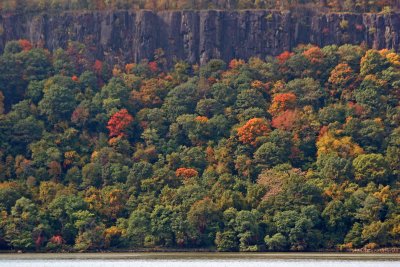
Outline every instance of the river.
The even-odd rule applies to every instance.
[[[0,267],[99,267],[208,267],[307,267],[400,267],[400,254],[357,254],[335,253],[253,253],[249,254],[245,253],[90,253],[86,254],[0,254]]]

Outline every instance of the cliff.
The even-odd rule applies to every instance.
[[[310,11],[296,12],[297,13],[263,10],[233,11],[166,11],[162,12],[142,11],[130,11],[66,12],[59,14],[46,14],[0,15],[0,51],[8,40],[27,39],[37,45],[43,46],[51,50],[66,46],[69,40],[79,41],[91,48],[98,58],[113,62],[136,62],[145,58],[152,58],[155,49],[162,48],[169,60],[183,59],[193,63],[203,63],[212,58],[220,58],[227,60],[234,58],[248,59],[253,56],[277,55],[285,50],[290,50],[299,44],[313,43],[320,46],[345,43],[356,44],[364,43],[373,48],[392,48],[398,51],[400,39],[400,13],[380,14],[315,13]]]

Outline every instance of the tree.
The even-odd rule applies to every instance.
[[[267,142],[262,145],[258,148],[254,154],[254,156],[255,162],[266,168],[274,167],[276,165],[284,163],[286,151],[282,150],[285,148],[279,146],[274,143],[270,142]]]
[[[237,96],[237,98],[235,104],[235,108],[238,113],[240,113],[244,110],[251,108],[258,108],[265,109],[266,107],[266,102],[264,98],[260,92],[254,89],[248,89],[241,91]]]
[[[83,251],[97,249],[104,247],[104,233],[105,229],[104,225],[96,223],[94,219],[94,215],[87,210],[83,210],[79,211],[73,213],[74,221],[74,225],[78,230],[79,232],[75,240],[74,248],[78,250]]]
[[[239,238],[235,229],[237,210],[232,207],[230,207],[223,212],[223,220],[225,227],[224,231],[217,232],[215,240],[215,243],[217,246],[218,251],[226,251],[224,252],[233,251],[238,251],[239,249]]]
[[[220,214],[217,205],[209,198],[207,197],[203,199],[196,202],[190,207],[187,217],[189,223],[200,235],[203,240],[203,244],[211,244],[214,239],[215,233],[218,228],[218,222],[220,219]]]
[[[75,239],[78,234],[78,230],[75,224],[76,219],[79,219],[73,213],[80,211],[84,211],[88,209],[87,205],[82,198],[74,195],[60,195],[53,200],[48,206],[48,217],[50,225],[54,231],[58,232],[63,239],[65,240],[66,244],[75,244]]]
[[[273,115],[276,115],[289,109],[293,109],[295,107],[296,103],[296,95],[292,93],[281,93],[283,94],[278,94],[274,95],[272,102],[272,103],[269,109],[269,113]]]
[[[43,80],[47,78],[53,71],[51,64],[49,55],[45,50],[41,49],[29,49],[30,43],[22,45],[24,53],[23,52],[24,66],[24,71],[23,75],[28,81],[39,80]]]
[[[215,242],[217,246],[217,250],[221,252],[229,252],[238,251],[239,244],[238,237],[237,237],[235,232],[230,230],[223,232],[217,232]]]
[[[122,109],[129,107],[130,91],[131,92],[129,88],[127,87],[122,79],[117,77],[113,77],[108,81],[107,85],[102,87],[100,92],[93,97],[93,101],[96,106],[100,109],[104,109],[108,115],[110,115]]]
[[[349,230],[351,225],[351,216],[349,212],[343,202],[339,200],[331,200],[325,208],[322,213],[322,217],[325,221],[330,233],[328,242],[331,244],[337,244],[343,243],[346,234]]]
[[[358,103],[365,108],[374,114],[379,114],[378,112],[382,110],[386,105],[386,99],[380,96],[386,93],[386,82],[377,78],[377,76],[373,75],[369,75],[364,78],[359,88],[356,89],[355,94],[355,98]]]
[[[328,80],[329,82],[332,86],[330,91],[330,95],[332,96],[344,98],[343,91],[351,91],[351,90],[354,85],[352,84],[355,82],[356,76],[352,68],[346,63],[340,63],[331,71],[330,76]]]
[[[270,251],[286,251],[288,246],[288,243],[285,236],[280,233],[278,233],[272,236],[272,237],[268,235],[264,238],[264,241],[267,247]]]
[[[208,117],[209,118],[215,115],[221,114],[223,112],[223,108],[221,104],[216,100],[214,99],[203,99],[197,102],[196,111],[199,115]]]
[[[192,80],[188,82],[180,85],[171,90],[168,94],[162,107],[166,115],[170,121],[174,121],[177,117],[183,114],[189,114],[193,113],[194,109],[195,109],[198,98],[198,94],[196,86]]]
[[[320,86],[319,82],[311,78],[306,78],[302,79],[295,79],[287,83],[285,91],[290,92],[294,94],[298,97],[297,100],[298,105],[303,106],[307,105],[311,105],[315,107],[320,107],[322,99],[324,98],[324,93]]]
[[[15,150],[23,154],[26,150],[27,145],[33,142],[40,140],[44,127],[43,122],[39,121],[32,116],[26,118],[15,122],[11,130],[11,137],[10,144],[14,146]]]
[[[4,211],[10,212],[12,207],[15,205],[16,201],[22,197],[23,195],[23,189],[21,185],[14,181],[7,181],[9,182],[4,182],[0,183],[0,209]]]
[[[376,50],[368,50],[365,54],[361,59],[360,66],[360,75],[364,77],[371,74],[377,74],[382,71],[387,67],[388,67],[388,61]]]
[[[164,246],[169,246],[173,245],[173,239],[172,224],[171,226],[172,220],[172,212],[171,207],[167,206],[156,205],[153,211],[150,216],[151,220],[151,231],[155,237],[159,245]]]
[[[235,221],[235,229],[238,234],[239,240],[239,245],[240,251],[258,251],[259,235],[259,227],[257,222],[260,216],[259,211],[255,210],[250,211],[244,210],[238,212]]]
[[[352,164],[351,160],[344,158],[338,156],[332,153],[333,154],[324,154],[318,157],[317,161],[317,165],[320,172],[321,177],[332,180],[336,182],[342,182],[348,180],[352,178],[353,169],[352,168]]]
[[[37,225],[39,220],[38,215],[38,211],[36,205],[30,200],[24,197],[17,200],[11,211],[11,216],[10,216],[6,226],[5,237],[12,247],[16,249],[22,249],[27,250],[31,249],[35,247],[34,230]]]
[[[128,225],[127,232],[126,234],[129,241],[134,247],[143,247],[145,243],[145,239],[146,237],[150,232],[150,214],[144,211],[138,210],[132,212],[128,220]]]
[[[189,168],[178,168],[175,173],[177,177],[182,177],[186,179],[199,176],[198,175],[198,173],[195,169]]]
[[[235,102],[236,98],[236,92],[235,88],[233,88],[225,84],[221,83],[216,83],[211,86],[211,93],[214,99],[218,101],[221,105],[225,106],[229,106],[233,104]]]
[[[331,132],[327,132],[320,136],[316,144],[318,149],[318,157],[324,154],[328,154],[332,153],[344,158],[354,157],[359,155],[363,153],[363,149],[357,144],[352,141],[351,137],[346,136],[342,137],[335,137]]]
[[[240,141],[245,144],[249,144],[255,146],[258,144],[260,138],[265,137],[266,137],[271,130],[270,129],[269,123],[264,119],[260,118],[253,118],[246,122],[242,127],[238,128],[237,132],[239,137]]]
[[[353,164],[355,171],[355,179],[360,182],[364,184],[371,181],[378,183],[386,183],[388,180],[390,172],[389,171],[387,162],[381,154],[363,154],[365,155],[360,155],[354,159]]]
[[[44,94],[42,99],[39,103],[39,108],[42,114],[46,115],[50,121],[55,122],[59,120],[69,120],[73,111],[77,104],[72,91],[66,87],[56,84],[52,84],[49,88],[45,89]]]
[[[110,119],[107,126],[108,130],[110,131],[109,136],[112,137],[119,136],[117,137],[122,137],[127,135],[126,130],[127,132],[127,128],[131,125],[133,121],[133,117],[130,115],[126,109],[122,109],[114,114]]]

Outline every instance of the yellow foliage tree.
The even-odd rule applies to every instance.
[[[324,154],[328,154],[332,153],[344,158],[356,157],[357,156],[364,153],[363,149],[357,144],[353,142],[351,137],[347,136],[341,137],[336,137],[329,131],[320,136],[316,144],[318,151],[317,153],[319,157]]]

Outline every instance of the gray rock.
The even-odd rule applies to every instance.
[[[226,61],[234,58],[247,59],[254,56],[263,58],[268,55],[277,55],[298,45],[311,43],[321,46],[332,44],[359,44],[363,43],[369,47],[379,49],[386,48],[398,50],[399,46],[400,20],[400,13],[384,14],[319,13],[307,10],[295,13],[266,10],[223,11],[216,10],[198,11],[170,11],[156,12],[144,10],[140,11],[88,11],[34,14],[19,14],[0,15],[0,52],[8,40],[27,39],[36,45],[53,50],[60,47],[65,48],[69,40],[82,42],[93,51],[96,57],[111,63],[122,63],[135,62],[152,57],[156,48],[163,48],[170,63],[182,59],[192,63],[204,63],[213,58],[220,58]]]

